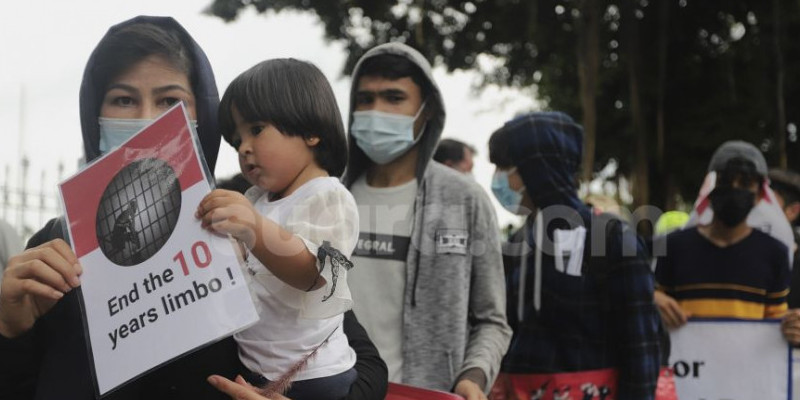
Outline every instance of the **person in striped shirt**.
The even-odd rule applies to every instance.
[[[673,329],[684,324],[688,317],[708,317],[750,319],[780,318],[786,313],[790,277],[789,260],[786,246],[766,233],[748,226],[746,219],[756,200],[762,195],[766,174],[766,164],[757,149],[750,151],[731,152],[711,166],[717,175],[715,187],[709,197],[714,214],[711,223],[681,230],[667,235],[666,254],[658,258],[656,266],[657,290],[661,292],[662,301],[657,301],[664,324]]]

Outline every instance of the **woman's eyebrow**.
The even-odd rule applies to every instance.
[[[173,90],[179,90],[191,95],[191,91],[181,85],[177,84],[170,84],[172,85],[168,85],[155,88],[152,90],[153,94],[159,94]]]
[[[138,94],[140,92],[139,91],[136,87],[129,85],[121,83],[113,83],[108,86],[107,92],[114,89],[118,89]]]

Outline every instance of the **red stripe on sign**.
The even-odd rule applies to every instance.
[[[106,188],[115,176],[125,167],[134,161],[147,158],[156,158],[166,161],[174,170],[179,180],[182,191],[205,179],[198,155],[183,107],[176,106],[119,148],[109,153],[60,185],[74,249],[78,258],[95,250],[99,246],[96,231],[96,218],[100,200]]]

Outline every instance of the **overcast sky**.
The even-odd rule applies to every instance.
[[[55,189],[58,162],[64,163],[64,178],[76,172],[82,148],[78,108],[78,93],[83,69],[90,53],[110,26],[137,15],[171,15],[186,28],[206,52],[214,69],[220,94],[236,75],[262,60],[279,57],[294,57],[312,62],[322,70],[331,82],[342,110],[347,107],[350,79],[340,75],[345,56],[343,44],[324,42],[322,27],[314,15],[285,12],[278,14],[258,15],[250,8],[234,22],[227,24],[221,20],[200,13],[210,0],[141,0],[135,1],[46,0],[29,2],[17,1],[5,6],[0,18],[0,119],[3,141],[0,147],[0,183],[17,186],[21,174],[18,167],[24,155],[30,160],[28,190]],[[443,136],[456,138],[474,145],[479,151],[474,174],[479,183],[488,190],[493,170],[487,159],[486,143],[491,132],[518,112],[535,108],[535,103],[526,95],[507,89],[489,88],[478,94],[471,91],[476,75],[466,72],[446,73],[442,67],[436,67],[435,77],[443,92],[448,116]],[[217,177],[226,177],[239,171],[234,151],[223,142],[217,167]],[[497,213],[503,223],[515,220],[501,208]],[[13,224],[18,224],[18,218],[10,214],[6,219]]]

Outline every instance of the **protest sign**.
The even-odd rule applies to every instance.
[[[685,326],[670,332],[671,345],[670,364],[673,369],[678,398],[682,400],[714,400],[791,399],[791,361],[789,348],[780,331],[779,320],[754,321],[710,319],[692,319]]]
[[[257,321],[258,317],[229,239],[209,233],[194,216],[198,204],[211,190],[203,160],[200,156],[184,107],[180,105],[172,108],[156,121],[124,143],[60,185],[71,243],[84,271],[81,277],[81,299],[98,394],[103,395],[155,367],[188,352],[225,337]]]

